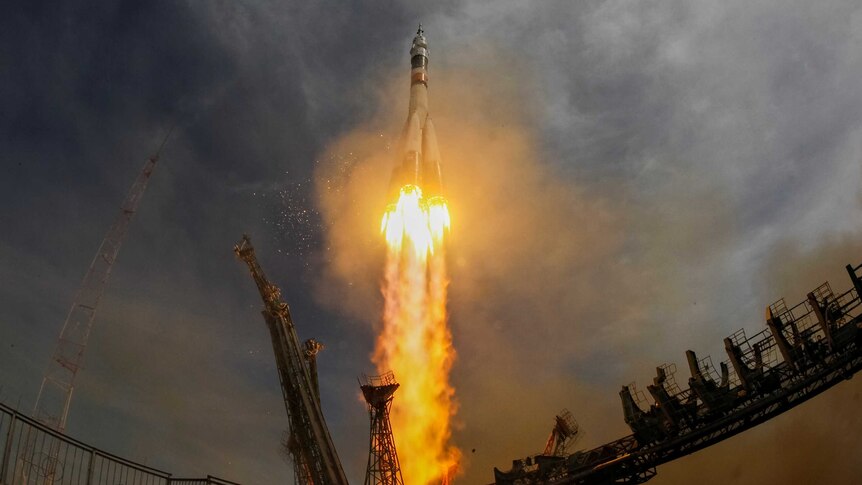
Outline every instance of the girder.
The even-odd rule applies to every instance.
[[[294,457],[295,467],[302,468],[297,470],[296,475],[316,485],[347,485],[347,481],[325,421],[305,353],[298,339],[288,306],[281,298],[281,290],[267,279],[255,255],[254,249],[248,236],[244,237],[234,248],[236,255],[247,264],[264,303],[263,315],[270,333],[290,427],[291,439],[295,446],[291,452]]]
[[[626,422],[632,428],[633,434],[589,450],[582,450],[564,457],[537,455],[514,461],[512,469],[505,472],[495,469],[495,484],[606,484],[643,483],[655,475],[657,466],[705,448],[760,424],[810,399],[846,379],[852,378],[862,367],[862,307],[860,278],[857,273],[862,266],[846,265],[853,287],[836,297],[826,282],[808,295],[806,300],[789,310],[781,299],[767,308],[767,329],[748,339],[742,330],[724,340],[729,360],[721,363],[722,373],[720,382],[715,381],[716,372],[700,367],[710,359],[698,360],[692,351],[687,352],[690,371],[689,389],[680,390],[673,382],[675,367],[666,365],[657,369],[658,375],[649,389],[656,401],[648,410],[641,409],[633,386],[624,386],[620,393]]]

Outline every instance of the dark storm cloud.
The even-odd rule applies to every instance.
[[[329,345],[321,360],[321,371],[341,377],[321,383],[326,402],[339,403],[355,393],[353,377],[367,366],[365,348],[355,349],[350,328],[343,329],[324,312],[304,302],[307,264],[321,257],[277,257],[291,239],[282,234],[277,221],[315,208],[269,202],[285,189],[297,190],[290,200],[303,200],[319,146],[364,109],[344,87],[347,75],[361,80],[383,54],[397,56],[383,47],[403,38],[396,7],[382,3],[375,15],[359,19],[348,10],[332,16],[326,5],[296,7],[276,2],[269,4],[145,2],[104,4],[22,5],[4,7],[0,128],[3,144],[2,210],[3,239],[2,392],[4,401],[29,408],[75,289],[132,180],[171,126],[177,125],[132,226],[98,314],[86,362],[78,383],[69,432],[96,445],[181,474],[216,474],[253,483],[273,483],[289,472],[278,456],[277,443],[285,423],[268,338],[258,311],[260,301],[244,268],[234,259],[230,247],[245,230],[253,234],[272,278],[282,284],[306,338],[314,335]],[[352,397],[330,411],[344,449],[365,432],[365,412]],[[355,476],[365,458],[345,449],[345,460]],[[371,23],[388,19],[389,28],[363,35]]]
[[[343,261],[319,228],[333,221],[316,215],[333,207],[314,206],[310,180],[338,156],[346,170],[359,163],[350,152],[353,132],[395,138],[407,92],[390,77],[403,76],[409,39],[417,20],[425,24],[431,44],[431,104],[446,162],[459,161],[446,175],[483,173],[500,193],[472,198],[463,215],[480,227],[460,226],[452,284],[453,325],[460,357],[454,371],[462,406],[458,444],[473,449],[464,483],[489,481],[491,467],[540,448],[554,411],[569,406],[596,443],[625,433],[614,389],[631,379],[648,380],[653,365],[681,358],[686,348],[721,356],[721,338],[738,328],[760,329],[763,306],[785,294],[792,302],[849,261],[859,262],[862,166],[862,16],[856,2],[614,2],[445,2],[418,6],[388,1],[349,6],[339,2],[117,2],[5,5],[0,20],[0,135],[4,173],[0,180],[0,309],[0,398],[28,410],[72,295],[129,184],[171,125],[178,125],[134,222],[100,310],[72,413],[70,433],[93,444],[179,473],[214,474],[250,483],[275,483],[289,474],[274,445],[285,423],[269,344],[252,283],[229,249],[243,231],[251,232],[270,277],[283,286],[303,338],[314,336],[328,344],[320,359],[324,407],[349,477],[355,482],[363,474],[367,426],[353,377],[370,368],[377,281],[373,273],[321,289],[323,278]],[[759,469],[739,469],[742,455],[791,436],[801,444],[790,452],[840,457],[860,446],[844,429],[858,429],[858,421],[831,419],[825,408],[858,401],[858,383],[850,382],[723,448],[662,469],[656,483],[690,482],[713,457],[739,473],[724,477],[742,483],[781,483],[765,465],[789,460],[778,452]],[[483,259],[483,244],[501,233],[516,242],[508,254],[495,245]],[[553,211],[518,231],[510,216]],[[474,124],[491,147],[471,146],[463,128]],[[832,461],[832,484],[859,472]],[[538,198],[520,213],[514,202],[528,193]],[[301,240],[284,234],[280,220],[303,231]],[[541,234],[540,221],[553,221],[554,238]],[[469,188],[464,180],[449,182],[462,194]],[[512,210],[485,215],[498,202]],[[505,191],[521,180],[525,191]]]
[[[464,481],[478,483],[493,465],[505,466],[508,458],[537,451],[555,411],[570,406],[590,433],[586,444],[596,444],[624,433],[616,390],[631,379],[649,382],[653,367],[668,360],[682,363],[686,348],[723,358],[721,339],[738,328],[761,329],[764,306],[781,296],[790,277],[762,286],[761,275],[774,273],[776,262],[767,257],[789,241],[816,248],[831,234],[844,234],[858,243],[860,162],[860,89],[853,79],[860,73],[857,7],[837,3],[813,10],[801,3],[788,10],[775,4],[728,4],[618,1],[573,6],[568,3],[473,3],[428,13],[432,57],[431,110],[439,131],[450,194],[455,211],[451,297],[452,321],[459,358],[453,372],[464,427],[455,434],[462,447],[483,451],[473,456]],[[397,106],[332,144],[334,153],[359,152],[361,161],[341,193],[322,195],[331,229],[330,242],[341,257],[330,268],[343,285],[325,279],[324,293],[349,315],[365,315],[373,326],[376,280],[361,277],[375,268],[373,236],[364,229],[375,212],[361,196],[386,165],[385,144],[376,133],[396,132],[403,109]],[[799,274],[799,285],[814,287],[821,282]],[[381,89],[383,99],[398,95],[397,87]],[[741,438],[742,454],[755,446]],[[788,256],[785,267],[799,269]]]

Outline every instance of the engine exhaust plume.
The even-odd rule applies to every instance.
[[[448,280],[445,256],[446,237],[451,224],[447,202],[442,193],[440,161],[435,132],[427,110],[428,54],[427,44],[420,26],[411,49],[411,88],[410,107],[403,137],[403,155],[394,168],[390,184],[390,202],[382,217],[381,228],[387,247],[383,287],[384,302],[383,329],[377,340],[374,361],[381,373],[391,371],[402,377],[402,393],[393,405],[391,417],[395,440],[405,482],[417,484],[447,483],[459,460],[460,452],[450,444],[452,418],[455,412],[454,389],[449,382],[449,375],[455,356],[447,320],[447,290]]]

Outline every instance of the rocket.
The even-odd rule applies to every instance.
[[[389,201],[397,200],[399,192],[403,187],[410,185],[420,188],[423,199],[428,200],[434,197],[442,197],[442,178],[440,164],[440,155],[433,123],[428,113],[428,70],[429,52],[427,42],[421,24],[413,40],[411,48],[410,98],[407,120],[402,133],[400,152],[391,176]]]

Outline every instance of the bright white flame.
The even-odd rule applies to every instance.
[[[383,292],[385,299],[383,331],[378,338],[374,359],[380,372],[393,371],[401,384],[398,397],[394,400],[391,415],[394,437],[405,482],[420,485],[447,483],[460,460],[460,451],[449,443],[451,436],[451,419],[455,412],[454,389],[449,382],[449,374],[455,355],[447,319],[446,305],[448,278],[446,273],[444,241],[451,224],[446,199],[438,196],[425,200],[419,187],[407,184],[401,190],[397,201],[388,206],[381,222],[381,231],[385,236],[388,248]]]
[[[405,242],[412,246],[417,256],[424,260],[428,254],[433,254],[435,246],[441,244],[445,233],[450,227],[450,218],[445,198],[438,196],[432,197],[426,202],[423,198],[421,189],[414,185],[406,185],[401,189],[398,201],[394,204],[390,204],[383,216],[381,223],[381,230],[384,234],[389,248],[399,252]]]

